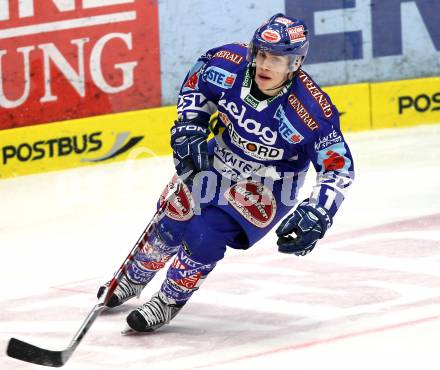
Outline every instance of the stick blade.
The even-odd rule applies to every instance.
[[[13,358],[23,361],[45,366],[58,367],[62,367],[65,363],[65,358],[68,357],[65,351],[54,351],[43,349],[22,341],[12,337],[9,341],[7,348],[7,355]]]

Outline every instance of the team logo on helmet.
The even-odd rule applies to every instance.
[[[305,32],[304,27],[303,25],[299,25],[301,26],[291,27],[287,29],[289,34],[290,39],[292,43],[298,42],[302,42],[306,40]]]
[[[285,24],[283,25],[288,26],[294,23],[293,21],[284,17],[276,17],[274,21],[278,23]]]
[[[277,32],[273,30],[267,29],[269,30],[265,30],[261,35],[264,40],[271,43],[276,43],[280,41],[281,39],[281,35]]]

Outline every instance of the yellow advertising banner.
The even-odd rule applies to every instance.
[[[30,174],[110,162],[164,155],[170,153],[169,142],[169,131],[177,115],[176,107],[165,107],[146,110],[99,116],[48,124],[0,131],[0,179],[14,176]]]
[[[440,77],[428,78],[376,83],[371,85],[372,126],[375,129],[395,127],[403,127],[421,124],[440,123]]]
[[[353,132],[371,129],[371,117],[370,94],[370,84],[366,83],[358,84],[328,87],[324,88],[325,92],[329,95],[334,105],[336,106],[340,113],[340,117],[341,127],[343,132]]]
[[[92,117],[0,131],[0,179],[10,177],[110,162],[164,155],[170,155],[170,129],[177,116],[176,106],[158,108]],[[324,89],[329,95],[341,114],[341,125],[343,132],[351,132],[379,128],[399,127],[430,123],[440,123],[440,77],[423,79],[367,84],[369,83],[328,87]]]

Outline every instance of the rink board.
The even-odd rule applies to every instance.
[[[169,142],[169,130],[177,115],[176,106],[171,106],[145,110],[98,116],[28,127],[0,131],[0,179],[23,175],[64,169],[95,164],[166,155],[171,153]],[[352,132],[365,130],[407,126],[440,122],[440,77],[369,84],[368,83],[328,87],[324,89],[329,95],[341,114],[341,125],[343,132]]]
[[[419,124],[427,124],[440,122],[440,77],[377,83],[371,85],[372,128],[376,129],[413,126]]]
[[[60,122],[42,125],[0,131],[0,179],[10,177],[104,163],[165,155],[169,153],[168,145],[169,131],[174,119],[177,114],[175,107],[128,112]]]
[[[370,95],[370,86],[367,82],[363,84],[357,84],[338,86],[328,87],[324,89],[325,91],[330,97],[333,103],[337,108],[340,113],[340,121],[343,132],[351,132],[367,130],[371,128],[371,107],[368,103]]]

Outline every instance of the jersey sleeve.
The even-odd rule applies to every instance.
[[[339,126],[339,113],[330,121],[326,121],[321,125],[314,141],[307,145],[307,151],[317,173],[316,183],[309,199],[310,204],[318,205],[327,210],[333,218],[345,197],[346,192],[348,188],[353,182],[355,175],[353,159],[349,148],[344,138]],[[333,105],[333,108],[337,111]]]
[[[195,64],[190,70],[186,76],[179,92],[177,108],[179,120],[187,120],[200,119],[209,121],[211,115],[216,112],[219,95],[211,88],[209,84],[204,81],[203,75],[211,63],[213,57],[218,49],[211,49],[199,58]]]

